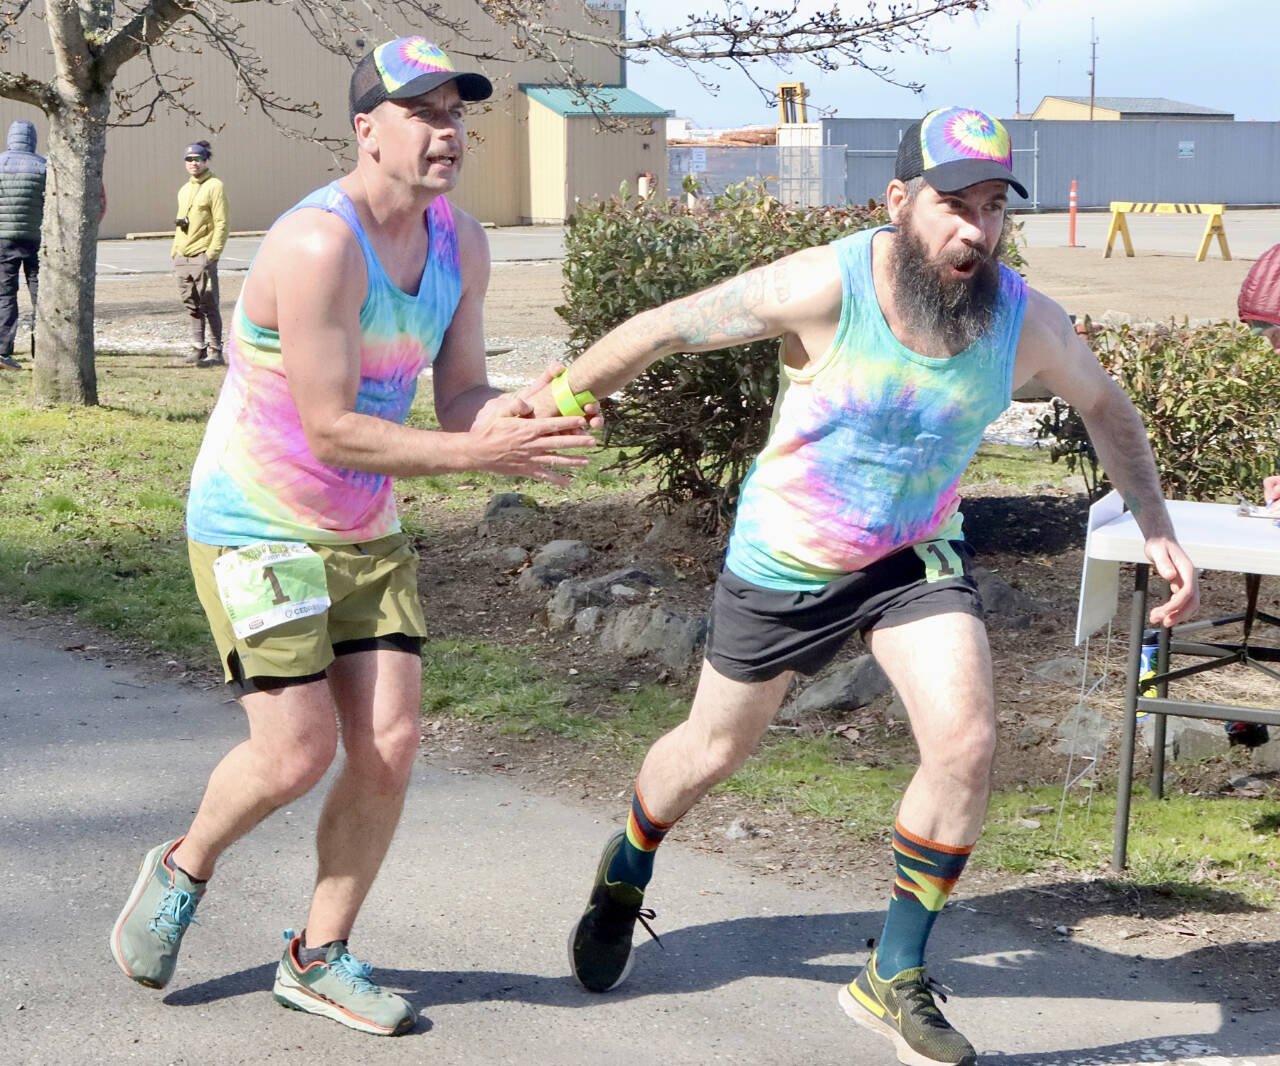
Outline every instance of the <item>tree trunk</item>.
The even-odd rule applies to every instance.
[[[39,298],[35,331],[34,394],[41,403],[98,404],[93,335],[96,259],[109,98],[105,91],[96,90],[74,101],[68,100],[46,114],[49,122],[48,171],[42,238]]]

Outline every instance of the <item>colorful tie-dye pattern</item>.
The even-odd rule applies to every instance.
[[[398,38],[379,47],[374,52],[374,60],[387,92],[393,92],[422,74],[454,70],[453,64],[443,51],[426,37],[417,37]]]
[[[734,574],[757,585],[784,590],[811,590],[867,566],[903,546],[938,537],[960,538],[958,480],[980,443],[984,429],[1009,405],[1013,365],[1026,302],[1026,285],[1016,273],[1002,266],[999,299],[993,328],[970,348],[949,359],[926,358],[908,350],[892,335],[876,300],[871,274],[871,242],[876,231],[863,231],[834,242],[845,283],[841,321],[831,349],[815,367],[800,373],[784,366],[770,437],[744,482],[726,564]]]
[[[326,466],[311,454],[284,374],[279,334],[253,324],[237,303],[226,376],[193,471],[187,514],[188,537],[199,542],[217,545],[240,545],[272,539],[341,544],[371,541],[399,530],[390,476]],[[361,376],[355,410],[402,424],[414,399],[419,374],[435,359],[460,297],[461,283],[456,231],[451,210],[443,196],[434,201],[425,216],[430,234],[430,250],[416,297],[394,286],[379,264],[348,197],[335,183],[313,193],[285,214],[308,207],[336,213],[353,229],[364,254],[369,284],[359,317],[362,331]]]
[[[971,109],[950,108],[933,111],[922,120],[921,131],[922,155],[925,169],[962,159],[982,159],[995,161],[1011,169],[1012,163],[1010,138],[1004,126],[981,112]]]

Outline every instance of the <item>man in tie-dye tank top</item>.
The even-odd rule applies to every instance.
[[[565,469],[587,461],[560,451],[591,446],[587,414],[536,419],[521,395],[505,396],[487,384],[481,314],[490,261],[481,224],[447,202],[464,162],[466,105],[492,94],[487,77],[455,70],[447,56],[423,37],[385,43],[360,61],[352,74],[348,102],[359,154],[353,172],[306,197],[272,226],[242,288],[227,352],[228,371],[193,472],[187,519],[192,573],[217,644],[225,675],[248,717],[249,737],[217,764],[188,832],[148,851],[110,940],[115,959],[134,981],[159,989],[171,978],[180,944],[221,854],[269,814],[307,792],[326,774],[341,744],[345,760],[328,793],[317,834],[318,870],[306,925],[297,935],[288,929],[272,992],[281,1003],[373,1034],[394,1035],[413,1029],[417,1013],[404,999],[381,988],[347,949],[348,936],[394,834],[418,743],[424,617],[418,601],[416,555],[396,516],[391,477],[474,470],[565,482]],[[404,426],[420,375],[430,367],[438,431]],[[272,879],[307,878],[306,872],[281,870]]]
[[[572,410],[579,391],[606,396],[661,357],[780,338],[781,384],[767,443],[744,481],[725,564],[714,593],[705,661],[689,719],[655,743],[641,767],[626,828],[608,841],[584,912],[570,936],[571,967],[584,987],[605,992],[627,976],[635,921],[654,917],[642,904],[657,847],[676,821],[712,787],[740,767],[773,717],[795,672],[816,673],[853,633],[864,639],[905,704],[920,751],[920,766],[906,790],[892,832],[896,877],[883,932],[865,968],[838,995],[847,1015],[892,1040],[903,1063],[973,1063],[976,1051],[940,1014],[924,964],[925,941],[976,840],[986,814],[996,732],[990,656],[956,486],[989,423],[1009,405],[1012,389],[1034,376],[1080,411],[1109,475],[1139,520],[1151,561],[1173,589],[1170,601],[1151,612],[1155,624],[1171,625],[1196,609],[1196,572],[1174,537],[1143,426],[1131,403],[1077,336],[1065,312],[998,261],[1009,187],[1027,195],[1012,173],[1010,139],[1000,122],[969,108],[933,111],[906,131],[886,198],[893,226],[852,234],[639,315],[607,334],[533,400],[537,413]]]

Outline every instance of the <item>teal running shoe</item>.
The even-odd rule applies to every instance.
[[[605,992],[617,987],[626,979],[632,964],[632,948],[635,923],[639,921],[652,938],[661,946],[661,942],[647,922],[655,917],[655,911],[643,907],[644,889],[627,883],[607,881],[607,874],[611,861],[623,844],[624,832],[619,831],[607,842],[600,860],[587,907],[570,932],[568,948],[571,971],[585,989],[595,992]]]
[[[125,974],[138,983],[156,989],[163,988],[172,977],[183,937],[205,892],[206,884],[193,882],[183,871],[169,867],[166,863],[180,842],[180,838],[155,847],[143,857],[132,892],[112,931],[110,945],[113,956]]]
[[[287,947],[277,969],[273,991],[274,998],[285,1007],[329,1018],[356,1030],[375,1035],[390,1036],[403,1035],[414,1028],[417,1016],[415,1009],[403,998],[380,987],[371,980],[371,966],[356,960],[341,942],[330,944],[325,960],[302,966],[297,957],[303,938],[290,929],[283,932]]]
[[[934,993],[945,1003],[946,998],[941,985],[927,977],[923,966],[906,969],[886,981],[876,974],[874,952],[870,961],[851,983],[840,990],[837,997],[845,1013],[855,1022],[890,1039],[894,1043],[898,1060],[908,1066],[976,1066],[976,1052],[971,1043],[949,1024],[935,1003]]]

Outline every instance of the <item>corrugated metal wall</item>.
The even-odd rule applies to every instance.
[[[1280,204],[1280,123],[1158,120],[1130,120],[1111,122],[1005,120],[1015,150],[1014,172],[1031,192],[1037,182],[1041,208],[1066,209],[1071,179],[1077,179],[1080,207],[1105,207],[1113,200]],[[823,143],[849,147],[845,198],[852,202],[881,199],[893,172],[893,159],[900,136],[915,119],[823,119]],[[1030,150],[1038,139],[1038,163]]]
[[[193,77],[195,85],[185,98],[210,128],[190,123],[186,118],[161,111],[145,126],[110,130],[104,175],[110,205],[102,226],[103,237],[119,237],[128,232],[172,230],[177,190],[186,179],[181,157],[184,144],[206,138],[213,146],[212,170],[226,183],[234,230],[261,230],[309,191],[339,176],[348,164],[307,142],[285,138],[252,104],[243,113],[235,98],[235,76],[231,66],[206,47],[201,55],[156,50],[157,63],[169,62],[177,73]],[[488,111],[478,104],[467,125],[475,132],[461,184],[450,200],[487,223],[516,224],[525,213],[528,180],[524,97],[518,85],[559,78],[552,65],[498,60],[483,67],[497,89]],[[300,101],[318,101],[325,115],[315,126],[326,135],[349,137],[346,98],[351,66],[314,45],[289,9],[265,4],[238,4],[236,13],[272,75],[274,89]],[[42,22],[23,19],[28,40],[12,42],[0,58],[6,70],[21,70],[46,79],[52,66]],[[622,61],[602,48],[580,47],[575,59],[588,79],[616,84],[622,72]],[[35,122],[41,144],[47,144],[47,126],[40,110],[0,97],[0,136],[17,117]],[[471,0],[442,0],[445,15],[463,19],[475,16]],[[127,86],[145,77],[145,64],[137,59],[122,69],[118,84]],[[556,17],[573,18],[588,26],[584,11],[565,8]],[[593,18],[619,19],[617,12],[591,11]],[[466,68],[471,63],[459,54],[455,65]],[[422,27],[401,32],[433,32]]]
[[[622,181],[626,183],[630,196],[638,193],[640,173],[652,173],[656,180],[655,196],[665,196],[667,162],[666,153],[665,124],[662,119],[647,120],[634,118],[627,120],[637,126],[615,131],[601,131],[597,119],[591,116],[574,116],[566,119],[567,135],[565,160],[566,188],[565,217],[572,213],[576,199],[589,200],[596,194],[606,197],[616,194]],[[647,122],[652,131],[645,132]]]

